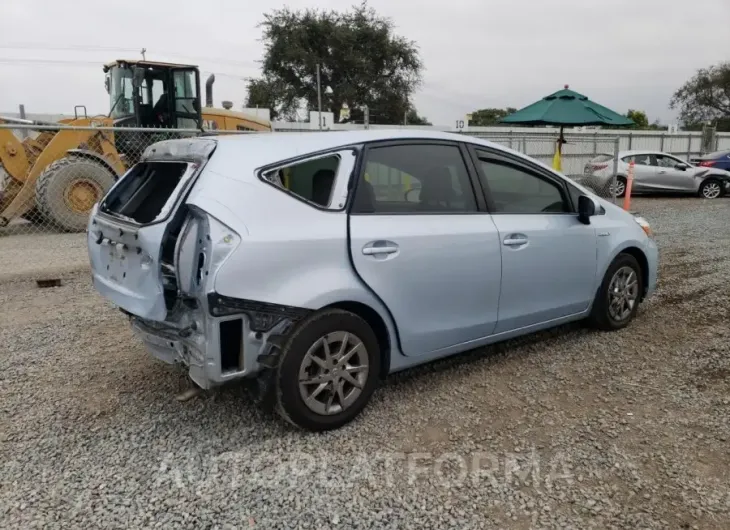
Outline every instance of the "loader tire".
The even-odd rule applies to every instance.
[[[115,182],[115,176],[112,171],[96,160],[79,156],[69,155],[48,165],[38,178],[36,185],[36,203],[42,217],[56,228],[68,232],[80,232],[85,230],[91,209],[99,201]]]

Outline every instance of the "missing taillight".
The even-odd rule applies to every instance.
[[[237,371],[241,369],[243,326],[243,320],[240,318],[226,321],[219,323],[221,367],[222,372],[231,371]]]

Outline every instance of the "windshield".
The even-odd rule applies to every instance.
[[[110,117],[117,119],[132,115],[134,112],[133,97],[132,70],[123,68],[117,66],[110,69]]]

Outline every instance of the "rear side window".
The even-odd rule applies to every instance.
[[[640,154],[636,155],[632,155],[622,158],[623,162],[629,163],[632,161],[637,165],[644,165],[648,166],[652,165],[651,158],[649,154]]]
[[[177,197],[176,191],[189,165],[183,162],[144,162],[136,165],[126,174],[101,205],[100,209],[105,212],[130,219],[140,224],[147,224],[165,217],[168,212],[166,206],[169,201],[174,201]]]
[[[465,163],[458,146],[437,144],[406,144],[370,148],[367,153],[365,161],[365,170],[357,189],[352,213],[390,214],[405,213],[415,214],[468,213],[477,211],[476,200]]]
[[[303,200],[324,208],[329,208],[332,203],[332,198],[340,163],[340,155],[329,155],[284,166],[264,172],[262,176],[264,180],[290,193]]]

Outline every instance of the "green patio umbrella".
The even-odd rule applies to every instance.
[[[590,100],[585,96],[569,89],[569,85],[565,85],[564,89],[549,95],[540,100],[509,115],[502,119],[501,123],[532,125],[550,125],[561,126],[553,166],[560,171],[560,159],[562,144],[566,143],[563,134],[563,127],[568,126],[599,125],[628,126],[635,124],[632,120]]]

